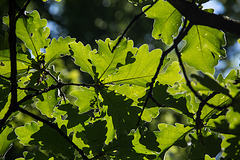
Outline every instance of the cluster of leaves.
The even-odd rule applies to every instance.
[[[219,59],[225,56],[225,37],[222,31],[204,26],[194,25],[184,20],[179,12],[166,1],[160,0],[153,5],[144,7],[143,10],[148,18],[154,19],[154,25],[152,36],[156,39],[160,39],[165,43],[172,46],[166,52],[159,49],[149,51],[148,45],[144,44],[137,48],[132,41],[122,37],[112,40],[108,39],[96,41],[98,48],[93,50],[89,45],[83,44],[70,37],[48,40],[50,30],[46,26],[48,21],[41,19],[38,12],[34,11],[19,18],[16,23],[16,34],[19,39],[17,46],[17,61],[18,105],[3,127],[1,125],[0,144],[0,151],[1,157],[6,153],[14,140],[18,140],[23,146],[32,146],[31,150],[24,152],[23,157],[17,160],[32,159],[137,159],[163,159],[169,148],[173,146],[178,146],[184,148],[190,147],[188,159],[213,159],[219,154],[224,159],[236,159],[240,156],[239,149],[239,133],[237,129],[240,125],[239,94],[239,70],[232,70],[225,78],[220,74],[217,78],[213,77],[214,69]],[[10,107],[11,101],[10,62],[10,54],[7,32],[4,37],[1,37],[0,64],[0,119],[4,119]],[[56,72],[53,63],[62,56],[71,56],[82,71],[87,73],[93,78],[93,83],[64,83],[59,77],[60,73]],[[160,108],[168,108],[183,115],[187,120],[185,124],[179,123],[174,124],[158,123],[158,130],[152,131],[148,127],[152,120],[158,116]],[[26,123],[22,126],[14,126],[10,120],[19,115],[19,111],[37,120],[30,123]],[[71,97],[76,97],[74,101],[66,99],[62,89],[65,85],[69,88]],[[36,115],[28,111],[27,107],[40,110],[41,116]],[[9,18],[3,17],[4,24],[9,25]],[[181,49],[177,49],[179,42],[183,42]]]

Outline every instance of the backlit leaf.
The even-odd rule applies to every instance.
[[[142,137],[145,136],[145,138],[149,144],[152,144],[149,146],[153,146],[154,143],[158,145],[156,147],[159,145],[157,141],[156,143],[156,137],[153,136],[155,136],[154,133],[150,132],[148,132],[153,134],[152,137],[144,135],[141,135],[138,129],[134,134],[134,138],[132,142],[134,146],[135,147],[133,147],[136,152],[139,153],[150,155],[154,155],[158,156],[160,154],[160,150],[161,149],[157,148],[158,150],[159,151],[153,150],[152,150],[146,147],[146,145],[142,144],[140,140],[141,140]]]
[[[87,45],[85,46],[80,42],[76,43],[71,43],[69,44],[70,48],[73,53],[73,55],[72,55],[75,59],[74,63],[80,66],[82,71],[85,72],[89,73],[93,78],[94,76],[93,65],[91,64],[90,53],[88,52],[93,52],[90,46],[91,45]]]
[[[73,38],[68,37],[64,38],[60,37],[60,39],[59,37],[57,41],[55,38],[51,41],[51,43],[46,49],[45,59],[46,65],[47,66],[53,61],[57,58],[59,58],[61,56],[65,55],[70,54],[69,49],[69,43],[75,41],[75,39]]]
[[[9,134],[13,132],[13,129],[7,126],[5,126],[7,127],[3,129],[0,133],[0,145],[1,143],[0,148],[0,157],[5,154],[10,147],[11,147],[10,145],[13,141],[13,139],[9,139]]]
[[[94,88],[81,88],[78,90],[73,91],[72,90],[71,95],[77,98],[77,101],[76,99],[75,103],[79,108],[79,114],[84,113],[92,109],[95,109],[95,103],[97,103],[97,98],[96,100],[95,93],[96,95]]]
[[[210,75],[204,74],[203,77],[193,74],[192,76],[191,74],[192,77],[197,79],[201,84],[207,87],[213,91],[220,93],[222,93],[228,96],[229,96],[229,90],[220,85],[220,84],[209,76]]]
[[[187,35],[184,39],[187,43],[186,44],[181,51],[182,53],[182,57],[183,61],[187,63],[188,65],[192,66],[198,70],[200,70],[203,72],[207,72],[213,74],[214,72],[214,67],[217,65],[218,61],[221,57],[225,57],[225,51],[222,47],[226,44],[224,34],[222,31],[205,26],[198,25],[194,25],[190,30]]]
[[[157,81],[160,81],[158,82],[164,85],[167,84],[172,86],[175,83],[181,80],[182,78],[182,77],[179,72],[180,72],[180,70],[178,62],[175,61],[171,64],[170,64],[164,73],[160,73],[158,76]]]
[[[176,123],[175,126],[167,124],[160,123],[158,126],[158,127],[160,131],[153,132],[157,138],[157,142],[160,144],[158,146],[161,150],[161,158],[167,150],[168,149],[173,145],[186,136],[193,128],[188,126],[184,127],[184,126],[185,125]]]
[[[16,128],[15,131],[16,134],[18,139],[20,140],[20,144],[21,143],[24,145],[28,146],[31,144],[29,143],[32,139],[33,140],[32,134],[36,133],[40,128],[41,124],[37,124],[36,122],[31,122],[30,124],[28,123],[27,122],[24,126]]]
[[[31,64],[31,60],[29,58],[30,54],[27,52],[25,53],[23,52],[21,47],[19,45],[17,48],[17,55],[16,59],[17,63],[17,71],[18,73],[22,73],[28,70],[28,66],[29,68]],[[8,49],[4,49],[6,50],[0,50],[0,74],[5,76],[9,77],[11,72],[10,52],[10,50]]]
[[[54,107],[58,104],[59,100],[58,102],[58,90],[56,89],[54,90],[52,90],[37,96],[38,98],[38,102],[37,100],[36,106],[41,112],[44,115],[48,116],[50,118],[54,117],[53,116],[53,111]],[[44,81],[45,86],[48,87],[52,85],[55,81],[54,80],[49,78],[45,83]]]
[[[39,14],[36,10],[32,12],[27,14],[27,18],[19,18],[16,25],[16,33],[17,37],[21,39],[24,43],[25,42],[26,47],[30,49],[31,50],[33,55],[36,57],[39,55],[40,55],[40,49],[45,47],[49,45],[50,39],[47,39],[50,33],[50,31],[48,27],[46,27],[47,23],[47,20],[45,19],[40,19],[40,15]],[[4,17],[4,23],[8,25],[9,23],[9,19],[8,17]]]
[[[117,67],[121,67],[120,66],[125,64],[125,60],[127,56],[128,52],[133,52],[131,53],[135,54],[137,49],[135,48],[133,48],[133,41],[129,40],[125,39],[127,38],[122,39],[120,43],[114,51],[112,54],[112,50],[114,46],[115,46],[118,40],[118,38],[114,41],[107,39],[104,41],[101,40],[97,41],[98,47],[98,51],[97,53],[91,52],[90,53],[91,62],[95,67],[98,77],[101,81],[105,79],[108,75],[116,72],[117,70],[116,66]]]
[[[147,45],[142,45],[139,49],[136,56],[133,57],[137,60],[133,63],[125,66],[120,67],[117,73],[110,75],[107,79],[102,82],[105,83],[124,84],[132,84],[145,87],[148,82],[150,82],[156,71],[156,69],[160,60],[160,57],[162,53],[163,52],[159,49],[154,50],[150,52],[148,51],[149,49]]]
[[[162,0],[159,0],[156,4],[145,13],[148,18],[154,19],[154,24],[152,34],[153,38],[158,39],[162,39],[162,41],[168,45],[172,44],[173,42],[173,38],[177,35],[178,31],[179,28],[182,22],[181,19],[182,15],[179,13],[177,9],[176,9],[166,1]],[[147,6],[143,8],[143,11],[149,7],[150,6]]]

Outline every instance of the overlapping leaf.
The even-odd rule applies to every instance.
[[[0,37],[0,42],[2,42],[4,46],[5,44],[6,46],[6,48],[0,49],[0,74],[5,76],[9,77],[11,72],[10,52],[10,51],[8,47],[8,43],[4,43],[5,42],[1,41],[2,37]],[[17,63],[17,69],[18,73],[22,73],[22,72],[26,71],[31,64],[31,61],[29,52],[25,52],[25,54],[22,50],[22,48],[21,46],[17,46],[17,55],[16,59]],[[9,38],[5,37],[5,41],[7,41],[7,39]]]
[[[159,149],[158,147],[159,143],[156,141],[156,137],[154,133],[155,132],[147,132],[148,134],[141,135],[138,129],[133,135],[134,135],[134,138],[132,142],[134,146],[134,150],[138,153],[142,153],[146,155],[154,155],[159,156],[161,151],[160,147]],[[141,144],[141,138],[145,140],[142,140],[142,142]],[[142,144],[143,143],[146,142],[145,144]],[[151,148],[148,148],[149,147]]]
[[[220,85],[220,84],[209,76],[205,74],[204,75],[203,77],[193,74],[192,77],[196,78],[201,84],[207,87],[213,91],[220,93],[222,93],[228,96],[229,96],[229,90]]]
[[[159,143],[159,146],[158,146],[161,150],[161,155],[162,157],[167,150],[169,148],[176,143],[186,136],[193,128],[188,126],[185,127],[183,124],[180,124],[176,123],[175,126],[167,124],[159,124],[158,127],[160,131],[153,133],[155,134],[157,138],[157,142]]]
[[[152,34],[153,38],[158,39],[162,39],[163,42],[169,45],[173,43],[173,38],[177,35],[178,31],[179,28],[182,22],[181,23],[181,19],[182,15],[178,12],[179,11],[172,6],[166,1],[162,0],[159,0],[156,4],[145,13],[147,17],[155,20],[154,23]],[[147,6],[143,8],[143,11],[147,9],[150,6]]]
[[[40,110],[42,114],[48,116],[49,118],[53,118],[53,111],[54,107],[58,104],[58,90],[52,90],[37,96],[38,100],[36,104],[36,107]],[[50,78],[43,82],[43,83],[45,87],[49,87],[53,84],[54,84],[55,81],[51,78]]]
[[[50,32],[49,28],[46,27],[47,23],[47,20],[45,19],[40,19],[40,16],[38,12],[37,11],[33,11],[33,12],[26,14],[27,18],[19,18],[16,25],[16,33],[17,37],[21,39],[25,44],[27,48],[31,50],[33,55],[36,57],[39,55],[40,55],[40,49],[45,47],[49,45],[50,39],[47,39],[50,33]],[[8,17],[4,17],[3,22],[8,25],[9,23],[9,19]]]
[[[90,55],[91,49],[90,45],[88,45],[84,46],[81,42],[76,43],[76,42],[74,43],[70,43],[69,46],[71,50],[73,53],[73,55],[72,55],[75,59],[74,63],[80,66],[82,71],[85,72],[89,73],[93,78],[95,73],[94,74],[93,67],[91,61]],[[94,51],[93,51],[94,53],[96,52]]]
[[[13,129],[7,126],[7,127],[3,129],[0,133],[0,145],[1,143],[0,148],[0,158],[3,156],[10,147],[11,142],[12,144],[13,139],[9,139],[9,134],[13,132]]]
[[[30,145],[31,144],[29,142],[34,139],[30,136],[38,131],[39,131],[40,127],[43,124],[40,124],[40,125],[35,122],[31,122],[30,124],[28,123],[27,122],[24,126],[16,128],[15,131],[15,132],[18,137],[18,138],[22,144],[28,146],[26,145]]]
[[[94,155],[97,155],[101,153],[104,145],[104,143],[106,139],[106,135],[107,131],[106,124],[108,122],[104,121],[97,121],[92,124],[86,126],[84,131],[80,133],[79,132],[76,136],[82,137],[82,138],[85,142],[85,143],[89,144],[89,147],[86,148],[86,150],[93,152]],[[96,133],[97,130],[97,135]]]
[[[154,150],[148,149],[147,150],[146,145],[141,144],[141,140],[139,144],[138,140],[140,140],[140,137],[139,132],[135,132],[134,135],[134,141],[133,139],[134,148],[136,151],[136,152],[144,154],[154,154],[159,155],[162,159],[165,153],[168,149],[169,148],[180,140],[185,137],[186,134],[190,132],[193,128],[188,126],[189,127],[184,127],[184,125],[180,124],[177,123],[175,126],[161,123],[163,124],[159,124],[158,127],[160,131],[157,131],[153,132],[155,136],[154,137],[156,138],[156,142],[158,143],[157,147],[160,149],[155,151]],[[147,136],[151,136],[149,135],[144,135]]]
[[[150,107],[155,107],[158,105],[172,108],[172,109],[176,110],[181,113],[182,113],[187,116],[191,118],[193,118],[193,113],[192,113],[188,110],[187,103],[187,99],[183,96],[175,96],[175,97],[168,93],[167,90],[168,86],[167,85],[163,85],[158,83],[156,83],[155,87],[153,90],[153,97],[156,101],[158,104],[155,103],[150,100],[148,104],[147,103],[147,107],[152,108]],[[140,99],[143,101],[143,102],[139,103],[139,105],[143,105],[143,103],[146,98],[147,95],[146,95]]]
[[[195,159],[193,158],[197,157],[201,159],[202,159],[206,156],[204,155],[207,154],[211,156],[212,157],[216,157],[219,152],[221,151],[221,147],[220,146],[222,139],[218,137],[218,135],[217,134],[207,135],[202,137],[202,141],[200,141],[196,134],[194,135],[191,134],[190,136],[192,139],[192,146],[191,151],[189,157],[191,159]],[[213,146],[215,147],[212,147]]]
[[[225,51],[222,47],[226,44],[224,34],[223,32],[216,29],[212,28],[206,26],[194,25],[190,30],[187,35],[184,39],[187,43],[186,44],[181,51],[182,53],[182,57],[183,61],[187,63],[188,65],[192,66],[198,70],[200,70],[203,72],[207,72],[213,74],[214,72],[214,67],[217,65],[218,61],[221,57],[225,57]]]
[[[158,66],[162,52],[159,48],[150,52],[148,50],[148,45],[144,45],[139,48],[139,49],[136,56],[133,57],[137,60],[133,63],[125,66],[120,67],[117,73],[111,75],[104,80],[103,83],[107,83],[124,84],[132,84],[145,87],[148,82],[151,82],[151,79],[154,75],[156,71],[157,66]]]
[[[94,88],[80,88],[80,90],[76,90],[71,92],[71,95],[77,98],[77,101],[76,99],[75,103],[79,108],[79,114],[84,113],[92,109],[95,109],[95,104],[97,100],[95,96],[96,96],[96,94]]]
[[[182,77],[179,72],[180,72],[180,70],[178,62],[174,61],[174,62],[171,63],[173,64],[170,64],[164,73],[160,73],[158,76],[157,81],[159,81],[159,83],[164,85],[167,84],[171,86],[175,85],[173,84],[181,80],[182,78]]]
[[[97,53],[96,50],[91,51],[91,47],[89,45],[85,46],[80,42],[76,43],[70,43],[70,47],[72,52],[73,52],[73,57],[77,59],[75,59],[75,63],[80,66],[82,71],[87,72],[96,80],[97,82],[99,78],[101,81],[105,79],[108,75],[113,73],[117,71],[117,68],[126,63],[126,58],[129,52],[135,54],[137,49],[133,47],[133,41],[129,40],[125,39],[127,38],[122,39],[120,43],[116,48],[112,54],[112,49],[114,48],[118,41],[118,37],[115,41],[113,41],[108,38],[104,41],[100,40],[96,41],[98,45],[98,49]]]
[[[130,52],[134,54],[136,53],[137,48],[133,48],[133,41],[129,40],[125,39],[127,38],[122,39],[120,43],[116,48],[112,54],[112,50],[117,43],[118,42],[118,38],[114,41],[109,40],[111,39],[107,39],[104,41],[101,40],[97,41],[98,47],[98,51],[97,53],[91,52],[90,53],[91,62],[96,69],[96,73],[98,74],[98,78],[102,81],[103,80],[109,75],[115,72],[116,72],[117,68],[115,67],[120,67],[120,66],[125,64],[126,62],[125,60],[127,56],[128,52]]]
[[[54,60],[57,58],[61,57],[59,56],[70,54],[69,49],[69,43],[75,41],[75,39],[73,38],[68,37],[64,38],[60,37],[57,41],[54,37],[54,39],[52,39],[51,43],[46,49],[45,59],[46,65],[47,66]]]
[[[0,78],[0,93],[1,97],[0,102],[0,119],[2,119],[7,111],[8,108],[10,104],[10,97],[12,96],[9,96],[10,92],[10,84],[7,80]]]
[[[36,122],[32,122],[29,124],[25,124],[24,126],[20,127],[18,127],[15,131],[17,137],[23,145],[38,145],[40,146],[42,150],[46,150],[52,152],[56,154],[60,154],[68,157],[69,158],[74,157],[73,152],[74,151],[71,147],[69,143],[64,139],[63,138],[58,132],[44,124],[43,125],[40,121],[38,125]]]
[[[224,138],[222,143],[221,146],[223,149],[224,147],[223,153],[223,157],[224,155],[225,159],[238,159],[240,155],[239,149],[240,151],[240,144],[239,146],[240,140],[239,136],[234,135],[230,135],[224,134]]]
[[[129,133],[131,129],[135,128],[138,120],[138,114],[140,113],[141,109],[135,106],[132,106],[133,101],[129,99],[125,99],[125,97],[121,95],[117,95],[113,92],[108,92],[103,90],[101,93],[103,100],[102,104],[107,108],[107,115],[111,116],[112,117],[112,121],[114,128],[116,131],[118,136],[125,135]]]

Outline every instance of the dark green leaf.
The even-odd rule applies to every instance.
[[[207,154],[211,157],[215,157],[221,150],[221,146],[222,139],[217,136],[219,135],[215,134],[214,134],[206,136],[201,137],[199,137],[203,139],[201,141],[198,137],[197,139],[196,133],[195,135],[190,134],[190,136],[192,139],[192,146],[189,157],[191,159],[195,159],[197,156],[200,159],[204,159],[205,155],[206,154]]]
[[[9,139],[8,135],[9,137],[9,133],[10,135],[13,131],[13,129],[7,126],[5,126],[7,127],[3,129],[0,133],[0,145],[1,143],[0,148],[0,158],[8,151],[11,146],[11,144],[13,141],[13,139]]]
[[[114,128],[116,131],[117,132],[117,136],[125,135],[129,133],[130,133],[131,129],[136,128],[136,126],[138,119],[138,114],[140,113],[141,109],[135,106],[132,106],[133,101],[121,95],[117,95],[116,93],[112,92],[108,92],[104,90],[103,90],[99,93],[101,93],[103,100],[102,105],[107,108],[107,115],[112,117],[112,121]]]
[[[202,78],[201,76],[194,74],[191,75],[191,76],[196,79],[203,85],[207,87],[213,91],[220,93],[222,93],[228,96],[229,96],[229,91],[228,89],[221,86],[218,82],[214,80],[209,76],[206,74],[204,74]]]

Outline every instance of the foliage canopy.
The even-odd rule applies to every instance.
[[[209,160],[218,157],[225,159],[236,159],[240,157],[239,148],[239,138],[240,112],[239,69],[232,70],[225,78],[221,73],[217,77],[213,76],[215,72],[214,68],[220,59],[226,57],[226,52],[224,48],[226,44],[224,32],[211,27],[194,24],[185,17],[167,1],[158,0],[142,9],[147,18],[154,19],[152,37],[156,40],[160,39],[170,47],[166,50],[158,48],[150,51],[147,43],[135,48],[133,41],[120,36],[114,40],[108,39],[95,41],[98,47],[94,49],[71,37],[48,39],[50,32],[46,19],[41,19],[37,10],[30,13],[17,12],[14,16],[3,17],[3,23],[10,28],[0,39],[0,117],[1,121],[0,142],[0,154],[3,159],[15,140],[27,148],[22,157],[17,158],[17,160],[43,159],[80,159],[131,159],[135,160],[158,159],[163,159],[169,149],[174,147],[185,148],[187,159],[204,159]],[[56,61],[65,56],[70,56],[81,71],[87,73],[92,80],[88,83],[74,82],[64,82],[60,79],[61,73],[55,70]],[[169,109],[186,121],[173,124],[164,122],[154,123],[164,109]],[[13,66],[12,54],[16,53],[16,66],[17,71],[14,76],[12,70]],[[16,49],[8,42],[15,33],[17,37]],[[17,86],[16,85],[17,96],[14,97],[13,79],[15,75]],[[24,114],[32,118],[28,120],[20,117]],[[12,19],[16,24],[16,28],[12,31]],[[197,1],[200,10],[202,3],[207,1]],[[70,94],[66,97],[64,92],[66,88]],[[204,11],[212,13],[211,8]],[[22,8],[24,9],[28,5],[28,1]],[[142,2],[134,0],[135,4]],[[150,129],[153,125],[156,129]]]

